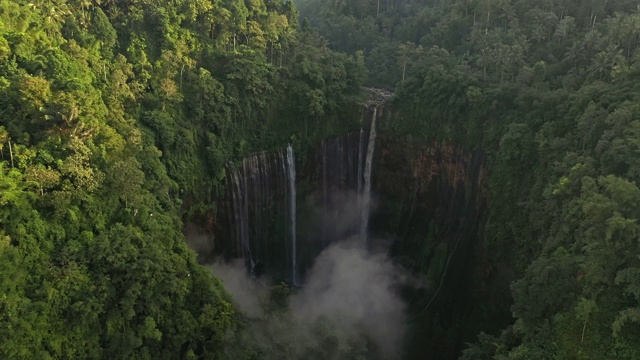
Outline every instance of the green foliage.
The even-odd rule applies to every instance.
[[[565,249],[559,247],[549,259],[540,257],[528,267],[526,276],[512,285],[512,291],[514,298],[514,303],[512,310],[516,317],[523,320],[523,324],[528,325],[540,322],[563,310],[574,302],[580,286],[576,277],[577,267]]]
[[[304,135],[305,144],[313,143],[358,110],[355,100],[365,71],[362,56],[346,56],[316,45],[320,38],[315,32],[297,33],[297,12],[291,2],[237,1],[178,1],[174,2],[61,0],[57,1],[0,1],[0,247],[0,357],[10,359],[33,358],[223,358],[241,323],[236,310],[217,280],[196,263],[194,254],[186,248],[181,231],[181,199],[195,198],[194,207],[207,202],[212,189],[222,190],[226,164],[252,150],[283,146],[302,127],[313,108],[317,126]],[[303,108],[292,104],[290,89],[302,84],[313,97]],[[312,73],[294,69],[298,56],[310,57]],[[358,126],[354,119],[347,127]]]
[[[396,1],[324,2],[309,0],[300,3],[301,12],[338,48],[347,51],[363,50],[371,76],[369,83],[396,88],[393,116],[381,125],[386,132],[412,141],[439,140],[470,148],[481,147],[486,151],[491,169],[489,184],[490,213],[484,236],[488,261],[514,270],[512,310],[517,321],[500,336],[483,336],[462,356],[466,358],[529,359],[638,358],[638,312],[637,281],[639,235],[638,168],[640,76],[640,13],[635,2],[533,1]]]

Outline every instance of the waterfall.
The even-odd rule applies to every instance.
[[[363,176],[363,168],[361,165],[363,161],[364,139],[364,131],[361,127],[359,134],[358,162],[357,163],[358,170],[357,171],[357,197],[358,201],[357,208],[360,213],[362,212],[362,196],[363,186],[362,182]]]
[[[251,275],[253,276],[255,275],[254,271],[256,262],[251,254],[250,240],[249,227],[249,200],[248,183],[254,179],[247,178],[247,174],[253,175],[253,169],[250,165],[252,158],[247,159],[243,163],[243,175],[244,173],[242,184],[242,215],[243,235],[242,241],[245,247],[246,251],[249,255]]]
[[[231,185],[232,198],[233,202],[233,219],[234,219],[238,251],[242,256],[246,263],[249,262],[253,264],[253,259],[251,255],[250,246],[248,240],[248,220],[247,222],[243,196],[244,192],[242,190],[241,181],[239,175],[239,171],[230,174],[230,178],[229,185]]]
[[[295,153],[291,145],[274,152],[261,152],[247,155],[240,163],[229,166],[227,173],[227,193],[225,209],[228,213],[230,238],[229,246],[220,246],[226,258],[243,258],[248,271],[257,278],[266,272],[278,279],[285,279],[297,287],[304,276],[305,267],[315,254],[335,241],[359,236],[364,247],[368,246],[367,235],[371,198],[371,182],[373,154],[375,146],[378,109],[370,107],[365,112],[374,111],[370,130],[363,129],[343,135],[326,138],[309,151],[304,167],[296,169]],[[306,206],[300,214],[310,214],[309,208],[318,209],[318,214],[312,218],[298,216],[297,196],[303,196]],[[299,175],[305,185],[298,188],[296,182]],[[298,227],[304,230],[298,234]]]
[[[304,241],[317,244],[322,248],[329,246],[332,242],[344,239],[359,234],[360,204],[360,195],[363,185],[364,152],[366,148],[367,133],[363,131],[357,131],[338,136],[326,138],[319,142],[308,158],[313,159],[307,162],[302,172],[307,174],[309,181],[313,184],[308,199],[316,205],[321,211],[318,215],[318,223],[317,233],[305,236]]]
[[[289,213],[291,237],[292,279],[293,284],[297,287],[297,270],[296,227],[296,182],[295,184],[296,177],[295,160],[292,148],[290,144],[287,148],[287,164],[288,172],[289,194]]]
[[[327,212],[326,214],[327,206],[328,189],[327,186],[327,168],[328,170],[327,161],[327,150],[326,141],[323,139],[321,143],[321,147],[322,175],[322,181],[323,191],[322,195],[323,199],[323,206],[322,229],[322,244],[324,248],[326,241],[326,224]]]
[[[295,171],[292,166],[288,171],[287,164],[290,155],[282,150],[271,153],[264,152],[251,154],[244,158],[240,164],[229,169],[227,173],[228,204],[229,208],[230,228],[235,238],[236,246],[227,248],[226,257],[242,257],[252,276],[259,277],[268,268],[271,273],[277,273],[287,277],[291,275],[291,269],[289,253],[293,247],[288,245],[289,234],[287,223],[290,216],[290,207],[286,201],[290,185],[289,171]]]
[[[375,147],[376,131],[377,108],[374,106],[372,121],[369,136],[364,173],[364,188],[362,194],[362,206],[360,224],[360,237],[364,247],[367,248],[368,246],[367,232],[370,208],[371,194],[371,184],[372,160]]]

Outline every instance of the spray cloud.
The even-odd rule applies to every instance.
[[[361,356],[374,359],[392,359],[401,358],[402,341],[405,331],[405,305],[395,289],[398,283],[404,281],[405,274],[394,265],[385,254],[369,254],[362,250],[359,237],[355,236],[353,240],[336,243],[323,250],[307,273],[305,284],[289,297],[289,308],[279,313],[271,313],[264,305],[268,302],[269,290],[265,279],[256,280],[249,277],[241,259],[228,264],[216,263],[210,267],[214,274],[223,281],[225,287],[232,295],[244,313],[251,319],[244,346],[252,347],[263,359],[297,359],[301,358],[336,359],[346,359]]]

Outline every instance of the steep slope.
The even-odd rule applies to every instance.
[[[640,300],[637,290],[638,254],[637,150],[638,89],[640,32],[637,5],[634,1],[453,1],[429,2],[305,2],[301,8],[338,49],[364,51],[373,82],[396,88],[395,119],[386,130],[410,143],[435,141],[469,149],[484,148],[490,169],[489,218],[484,232],[485,254],[492,267],[516,274],[511,287],[515,324],[496,337],[481,335],[479,342],[465,352],[464,358],[637,358],[640,345],[633,335],[638,331],[637,311]],[[356,32],[363,36],[350,37]]]
[[[296,10],[291,2],[233,1],[218,2],[200,1],[54,1],[0,1],[0,339],[1,358],[209,358],[223,356],[240,324],[240,317],[220,283],[195,261],[194,253],[185,246],[180,217],[185,209],[187,216],[209,204],[209,194],[221,185],[228,162],[253,149],[266,148],[289,140],[299,145],[347,124],[364,70],[361,59],[331,52],[313,30],[298,31]]]

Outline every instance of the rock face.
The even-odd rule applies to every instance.
[[[390,100],[391,100],[394,94],[390,91],[383,89],[372,87],[363,87],[363,90],[367,92],[368,98],[365,103],[366,107],[369,108],[374,105],[379,105],[377,106],[383,105]]]
[[[280,276],[292,276],[290,269],[294,268],[293,253],[295,236],[288,231],[292,226],[291,201],[295,201],[294,196],[295,169],[290,169],[295,165],[287,161],[287,149],[271,153],[256,153],[245,158],[235,170],[230,169],[227,173],[227,216],[233,241],[222,249],[236,257],[242,257],[251,275],[257,277],[267,270]],[[235,252],[228,251],[235,248]]]
[[[227,168],[226,189],[216,200],[215,221],[206,221],[213,238],[220,239],[214,243],[214,253],[228,258],[243,258],[249,272],[257,277],[264,271],[276,279],[295,284],[304,279],[305,272],[319,253],[330,244],[366,232],[368,217],[367,195],[370,189],[374,148],[371,140],[373,117],[376,113],[376,104],[363,109],[363,118],[371,120],[365,125],[369,128],[339,136],[324,139],[301,156],[294,156],[305,160],[296,163],[288,161],[289,156],[293,157],[293,149],[288,148],[269,153],[263,152],[249,155],[236,165]]]
[[[457,357],[465,342],[473,341],[479,327],[488,332],[477,306],[488,301],[487,296],[492,290],[484,285],[486,281],[482,251],[482,228],[487,215],[487,172],[484,162],[485,156],[482,150],[467,151],[455,146],[438,143],[410,145],[387,137],[380,137],[378,146],[379,152],[376,156],[374,190],[377,205],[371,220],[372,231],[380,240],[391,244],[390,251],[395,260],[420,280],[418,284],[404,287],[405,295],[410,303],[410,311],[416,320],[407,354],[434,354],[432,358],[452,359]],[[508,320],[508,313],[498,315]]]
[[[412,337],[407,340],[407,354],[434,354],[432,358],[452,359],[458,356],[465,343],[474,341],[476,333],[496,331],[510,321],[509,298],[497,298],[494,294],[508,293],[508,282],[483,259],[483,226],[488,213],[487,182],[488,174],[483,150],[468,151],[456,145],[437,143],[410,144],[386,134],[382,123],[370,165],[371,206],[368,221],[368,247],[373,251],[388,251],[395,261],[411,273],[411,285],[398,285],[408,303],[413,326]],[[366,178],[366,163],[372,115],[376,113],[383,124],[391,116],[380,103],[389,98],[392,94],[375,92],[369,105],[363,109],[363,130],[324,140],[301,156],[294,184],[289,183],[285,150],[270,154],[262,153],[248,156],[237,169],[229,172],[227,194],[218,200],[216,238],[215,251],[228,257],[244,257],[249,272],[257,276],[265,271],[277,280],[303,284],[306,271],[321,251],[332,242],[362,235],[362,219]],[[296,209],[296,234],[290,234],[291,207]],[[296,190],[296,207],[290,206],[292,184]],[[291,246],[294,238],[298,247]]]
[[[375,170],[374,192],[377,198],[378,207],[376,211],[374,231],[390,234],[404,247],[409,246],[412,238],[418,235],[408,234],[428,225],[437,230],[438,238],[447,237],[447,234],[455,233],[460,226],[469,226],[482,221],[486,204],[486,191],[485,186],[487,173],[484,164],[484,153],[480,150],[469,152],[454,146],[437,143],[420,145],[409,145],[387,137],[380,137],[379,151],[375,158]],[[430,231],[418,231],[422,235]]]

